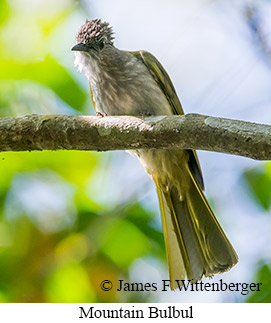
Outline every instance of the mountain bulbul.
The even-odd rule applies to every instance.
[[[182,280],[186,277],[191,280],[198,281],[204,276],[208,277],[228,270],[237,263],[238,257],[214,215],[203,193],[204,186],[201,171],[196,153],[192,150],[142,149],[134,151],[145,170],[155,182],[159,201],[172,290],[178,287],[175,280]],[[87,21],[81,27],[76,38],[77,43],[72,49],[75,53],[75,64],[80,72],[84,72],[90,83],[90,90],[93,103],[97,113],[108,115],[130,115],[134,116],[151,115],[180,115],[184,114],[181,104],[169,76],[163,67],[153,55],[145,51],[137,51],[133,52],[120,50],[114,46],[112,29],[109,24],[97,19],[91,21]]]

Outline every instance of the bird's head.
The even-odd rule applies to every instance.
[[[107,45],[113,45],[113,33],[112,29],[107,22],[103,22],[99,19],[95,19],[90,21],[88,20],[81,26],[76,37],[76,45],[71,49],[74,51],[79,51],[88,53],[91,55],[96,55]]]

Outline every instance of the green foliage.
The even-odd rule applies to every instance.
[[[68,71],[51,57],[47,56],[43,61],[32,63],[23,63],[10,60],[4,60],[0,61],[0,80],[15,80],[19,81],[24,80],[31,80],[42,84],[48,87],[66,103],[76,110],[82,110],[84,104],[86,100],[86,93],[73,78]]]
[[[1,0],[0,3],[0,26],[5,22],[8,17],[9,13],[9,8],[7,4],[6,0]]]
[[[264,210],[268,210],[270,209],[271,201],[271,178],[270,167],[267,163],[266,166],[248,170],[244,173],[244,177],[252,194],[253,197],[259,206],[261,206]]]
[[[247,185],[251,193],[253,199],[257,205],[261,208],[266,211],[270,211],[271,201],[271,172],[270,174],[271,167],[271,163],[266,163],[259,167],[245,171],[243,175]],[[271,283],[271,272],[270,265],[264,263],[259,265],[257,269],[255,277],[252,281],[257,283],[261,283],[260,291],[255,292],[250,295],[246,300],[246,302],[261,303],[267,302],[271,302],[271,293],[270,289]]]
[[[162,232],[152,227],[153,215],[144,210],[141,205],[134,201],[129,207],[107,211],[101,203],[95,202],[96,188],[89,185],[93,178],[101,177],[106,170],[98,167],[102,154],[86,152],[60,151],[50,152],[1,153],[0,164],[0,194],[1,198],[0,211],[0,301],[19,302],[77,302],[133,300],[140,301],[147,299],[148,295],[138,295],[117,293],[115,291],[103,292],[100,287],[101,280],[110,279],[116,286],[117,280],[127,276],[128,269],[136,259],[155,255],[165,261]]]
[[[107,256],[119,266],[125,268],[129,266],[136,258],[144,256],[147,252],[149,248],[149,243],[147,237],[134,225],[130,222],[126,220],[118,220],[110,226],[108,231],[106,231],[103,243],[102,250]]]
[[[261,265],[260,265],[257,272],[256,279],[252,281],[254,281],[262,284],[259,291],[252,293],[250,297],[247,298],[246,302],[257,303],[270,303],[271,301],[271,292],[270,288],[271,284],[271,268],[267,264],[263,264]]]
[[[88,274],[84,267],[77,263],[69,263],[55,270],[52,275],[48,277],[48,280],[45,285],[45,293],[47,297],[49,302],[80,302],[87,303],[96,301],[95,293],[88,278]]]

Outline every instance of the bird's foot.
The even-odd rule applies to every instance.
[[[101,112],[96,112],[96,116],[104,117],[108,115],[106,113],[102,114]]]
[[[139,112],[139,114],[142,118],[151,116],[152,114],[150,112],[146,111],[142,112]]]

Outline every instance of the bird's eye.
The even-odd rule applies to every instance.
[[[102,49],[104,48],[104,42],[103,41],[99,43],[99,48]]]

